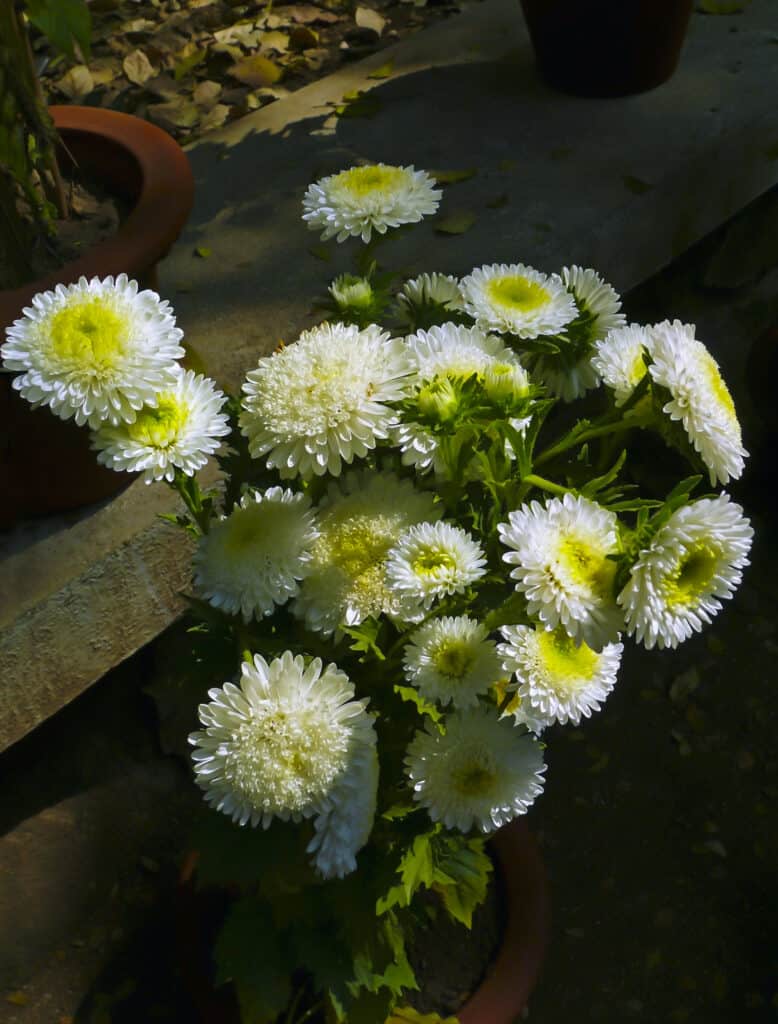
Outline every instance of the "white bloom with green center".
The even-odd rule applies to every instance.
[[[319,534],[311,549],[311,566],[292,609],[314,631],[330,633],[342,625],[355,626],[368,617],[384,614],[405,619],[414,617],[415,613],[389,585],[386,575],[386,557],[406,529],[414,524],[437,518],[441,513],[432,495],[415,490],[410,481],[401,479],[391,472],[376,473],[365,472],[348,474],[337,484],[332,484],[324,501],[319,506],[317,524]]]
[[[485,574],[486,559],[482,548],[465,529],[444,522],[424,522],[407,530],[388,554],[386,565],[387,580],[392,590],[405,600],[421,604],[428,609],[436,598],[461,592]]]
[[[575,400],[599,385],[600,379],[589,356],[584,356],[574,362],[569,364],[561,358],[550,355],[541,355],[535,366],[535,373],[553,395],[568,403]]]
[[[532,268],[521,264],[494,264],[475,269],[460,282],[465,309],[481,328],[515,335],[520,338],[531,339],[543,335],[555,335],[576,318],[577,308],[573,297],[557,275],[547,276]]]
[[[267,455],[267,467],[276,468],[283,479],[299,475],[305,479],[328,473],[339,476],[343,464],[368,455],[379,439],[386,439],[399,418],[391,405],[407,396],[413,367],[402,340],[391,338],[374,324],[361,331],[354,325],[326,324],[303,333],[296,343],[260,360],[257,368],[249,373],[243,387],[245,396],[240,421],[242,432],[248,438],[250,454],[256,458]]]
[[[610,331],[604,339],[595,343],[595,353],[590,361],[605,385],[613,391],[616,406],[620,407],[629,399],[637,386],[646,375],[647,365],[644,356],[651,351],[651,335],[648,329],[638,324],[631,324],[626,326]]]
[[[373,229],[382,235],[390,228],[418,222],[437,210],[442,194],[426,171],[416,171],[413,166],[397,166],[380,163],[375,165],[357,166],[324,178],[308,187],[303,200],[303,219],[311,230],[322,231],[321,240],[327,240],[335,236],[340,243],[351,237],[360,237],[365,244],[370,241]]]
[[[176,361],[186,353],[179,343],[184,333],[176,327],[171,307],[152,290],[139,291],[137,283],[121,273],[116,279],[80,278],[78,283],[35,294],[31,304],[7,331],[7,340],[0,350],[6,370],[21,371],[11,385],[34,406],[47,406],[61,419],[74,418],[79,425],[89,424],[94,430],[104,423],[113,425],[134,421],[139,410],[156,402],[156,395],[173,387]]]
[[[209,456],[219,448],[221,438],[229,434],[228,416],[220,411],[227,400],[209,379],[176,366],[174,386],[156,395],[156,405],[142,408],[132,423],[124,423],[116,426],[104,425],[93,435],[92,447],[99,452],[97,461],[117,471],[143,472],[145,482],[174,479],[176,468],[191,476],[206,464]]]
[[[539,742],[528,734],[517,736],[513,725],[507,720],[498,718],[493,708],[481,707],[448,715],[444,721],[445,733],[441,733],[435,724],[428,721],[425,732],[417,732],[408,748],[405,764],[413,789],[414,799],[426,808],[432,820],[465,833],[476,827],[486,834],[492,832],[525,813],[543,789],[545,766]]]
[[[228,516],[212,524],[208,534],[202,537],[194,557],[194,581],[198,594],[227,614],[242,615],[245,621],[270,615],[276,606],[284,603],[299,592],[299,582],[311,569],[311,550],[318,535],[308,496],[278,487],[273,487],[263,492],[256,491],[245,494]]]
[[[440,273],[425,273],[405,282],[397,298],[401,313],[406,322],[413,323],[415,319],[414,311],[427,309],[431,307],[440,307],[444,310],[459,311],[463,309],[463,300],[457,277]]]
[[[572,638],[597,650],[616,639],[623,623],[613,592],[616,563],[607,556],[619,553],[618,523],[615,514],[585,498],[567,494],[561,499],[553,498],[544,505],[534,501],[509,514],[509,522],[498,524],[500,539],[509,550],[502,559],[516,567],[510,572],[518,591],[526,596],[529,615],[539,618],[545,628],[553,629],[561,625]]]
[[[499,377],[510,377],[511,388],[528,388],[528,379],[516,356],[501,339],[478,329],[447,323],[417,332],[407,339],[408,350],[416,371],[415,394],[420,410],[441,422],[456,415],[458,404],[454,383],[475,375],[481,377],[486,386],[487,373],[492,384]],[[410,420],[399,424],[392,433],[392,440],[401,449],[403,465],[413,465],[421,473],[433,470],[439,474],[445,473],[445,466],[440,456],[438,439],[429,426]]]
[[[315,853],[314,864],[319,874],[326,879],[344,876],[357,868],[356,854],[365,845],[372,829],[375,816],[379,775],[378,757],[374,743],[353,766],[352,771],[332,791],[332,808],[314,820],[314,836],[306,850]]]
[[[593,711],[599,711],[602,703],[614,687],[623,649],[622,643],[607,644],[598,653],[583,643],[577,644],[562,627],[547,630],[518,625],[509,625],[501,627],[501,633],[507,642],[498,646],[505,670],[515,674],[513,686],[520,698],[520,708],[528,720],[547,726],[555,722],[579,724],[582,716],[589,718]]]
[[[652,361],[649,371],[654,381],[669,391],[671,398],[662,409],[673,421],[681,421],[690,441],[709,470],[711,483],[719,481],[725,484],[732,478],[737,479],[742,474],[747,453],[743,446],[740,426],[731,395],[722,377],[717,363],[704,344],[695,338],[695,326],[675,321],[665,321],[650,328]]]
[[[206,802],[241,825],[269,827],[273,819],[299,821],[316,816],[329,816],[348,793],[358,790],[365,776],[365,767],[374,756],[376,739],[372,719],[365,711],[367,700],[354,700],[354,687],[347,675],[331,663],[324,667],[321,659],[306,660],[287,651],[269,663],[259,655],[242,664],[240,684],[228,683],[208,691],[210,702],[199,705],[199,717],[204,729],[189,736],[197,784],[204,790]],[[342,841],[355,846],[364,833],[363,823],[341,817]]]
[[[699,500],[679,508],[654,536],[648,548],[641,551],[630,571],[629,581],[618,596],[618,602],[624,608],[628,631],[648,648],[674,648],[712,620],[721,608],[721,601],[731,597],[741,581],[743,568],[747,565],[754,530],[740,507],[725,493],[715,498]]]
[[[484,625],[466,616],[437,618],[425,624],[412,634],[404,652],[404,666],[407,680],[418,689],[425,700],[445,705],[452,703],[455,708],[467,708],[478,704],[478,696],[487,692],[501,676],[501,662],[495,643],[488,639],[488,631]]]
[[[592,269],[585,269],[575,265],[562,269],[561,276],[563,284],[574,298],[579,311],[590,319],[586,329],[592,342],[604,338],[608,332],[624,326],[626,322],[624,314],[620,312],[622,303],[620,297],[614,288],[606,282]]]

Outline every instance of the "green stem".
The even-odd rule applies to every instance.
[[[177,470],[172,485],[184,502],[194,522],[203,536],[209,532],[210,524],[210,513],[202,506],[202,493],[195,477],[189,477],[180,470]]]
[[[643,415],[638,415],[631,418],[620,420],[614,423],[606,423],[577,433],[573,432],[541,453],[534,460],[534,466],[536,467],[550,461],[571,448],[596,438],[611,435],[647,425],[650,421],[650,417]]]
[[[571,489],[555,483],[545,478],[535,474],[529,474],[522,479],[522,484],[528,484],[536,488],[558,495],[563,495],[569,493]]]

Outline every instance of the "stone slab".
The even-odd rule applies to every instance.
[[[480,263],[526,261],[548,271],[573,261],[597,267],[622,291],[645,279],[778,181],[778,68],[774,0],[754,0],[738,18],[694,16],[680,69],[670,82],[649,94],[617,100],[586,100],[554,94],[536,78],[527,37],[515,0],[488,0],[467,12],[324,79],[199,141],[189,151],[198,185],[191,224],[161,269],[161,290],[177,309],[180,324],[212,375],[233,389],[257,358],[311,323],[310,301],[350,259],[349,246],[339,246],[330,263],[316,259],[309,251],[318,241],[299,221],[301,194],[311,180],[361,159],[413,164],[432,169],[476,169],[472,179],[447,188],[442,213],[463,209],[477,216],[472,229],[459,236],[440,236],[430,222],[385,248],[385,262],[410,274],[422,268],[461,273]],[[13,742],[158,633],[179,614],[188,572],[188,544],[155,517],[175,504],[168,491],[135,483],[115,502],[77,518],[23,526],[0,542],[0,750]],[[332,107],[357,90],[370,91],[379,108],[371,119],[334,117]],[[394,68],[388,80],[369,77],[390,60]],[[195,246],[208,246],[210,258],[195,257]]]

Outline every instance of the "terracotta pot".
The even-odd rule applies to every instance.
[[[523,818],[515,820],[496,834],[490,843],[501,877],[506,905],[506,926],[499,952],[484,981],[457,1014],[458,1024],[512,1024],[525,1007],[540,973],[550,936],[550,902],[547,877],[537,843]],[[182,868],[178,920],[182,980],[198,1015],[199,1024],[241,1024],[236,998],[230,986],[214,989],[210,981],[209,950],[230,900],[230,893],[194,891],[197,854],[190,854]]]
[[[117,232],[58,270],[20,288],[0,292],[0,336],[39,292],[86,277],[126,274],[145,286],[156,287],[156,268],[182,230],[193,204],[194,182],[188,159],[176,142],[161,129],[138,118],[119,112],[88,107],[57,106],[49,108],[64,144],[60,157],[66,174],[71,160],[104,185],[108,192],[127,202],[132,209]],[[11,375],[0,372],[0,493],[5,498],[0,509],[0,527],[7,527],[23,517],[67,511],[108,497],[127,486],[132,477],[100,466],[89,446],[89,432],[70,421],[63,422],[45,409],[34,410],[11,389]]]
[[[565,92],[588,97],[618,97],[650,90],[665,82],[676,70],[694,0],[520,0],[524,13],[540,72],[550,85]]]

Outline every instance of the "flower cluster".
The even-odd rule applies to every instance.
[[[38,297],[11,330],[1,352],[22,396],[91,427],[100,462],[174,484],[188,508],[182,524],[198,535],[192,584],[203,627],[244,653],[238,681],[211,687],[198,712],[202,728],[191,736],[196,779],[210,805],[240,825],[267,828],[276,820],[296,823],[315,869],[325,880],[354,872],[362,848],[411,857],[420,842],[472,843],[524,814],[542,792],[546,767],[539,733],[553,726],[577,725],[600,709],[615,686],[626,637],[649,648],[675,648],[712,620],[740,583],[753,536],[747,517],[728,494],[693,496],[703,474],[715,485],[741,476],[746,456],[732,399],[713,357],[689,324],[628,325],[617,292],[593,270],[573,265],[548,274],[521,262],[478,266],[461,278],[429,272],[392,288],[373,260],[376,239],[435,212],[441,195],[429,176],[412,168],[380,164],[349,169],[313,184],[305,195],[303,219],[324,238],[369,242],[369,258],[333,281],[324,307],[334,314],[251,367],[228,416],[216,385],[179,366],[181,337],[167,303],[120,277],[60,288]],[[637,485],[630,439],[637,430],[650,433],[698,470]],[[226,478],[222,489],[203,496],[192,476],[230,433],[230,450],[218,455]],[[557,409],[594,390],[585,420]],[[222,680],[234,678],[235,665],[225,664]],[[408,905],[408,891],[386,905]]]

